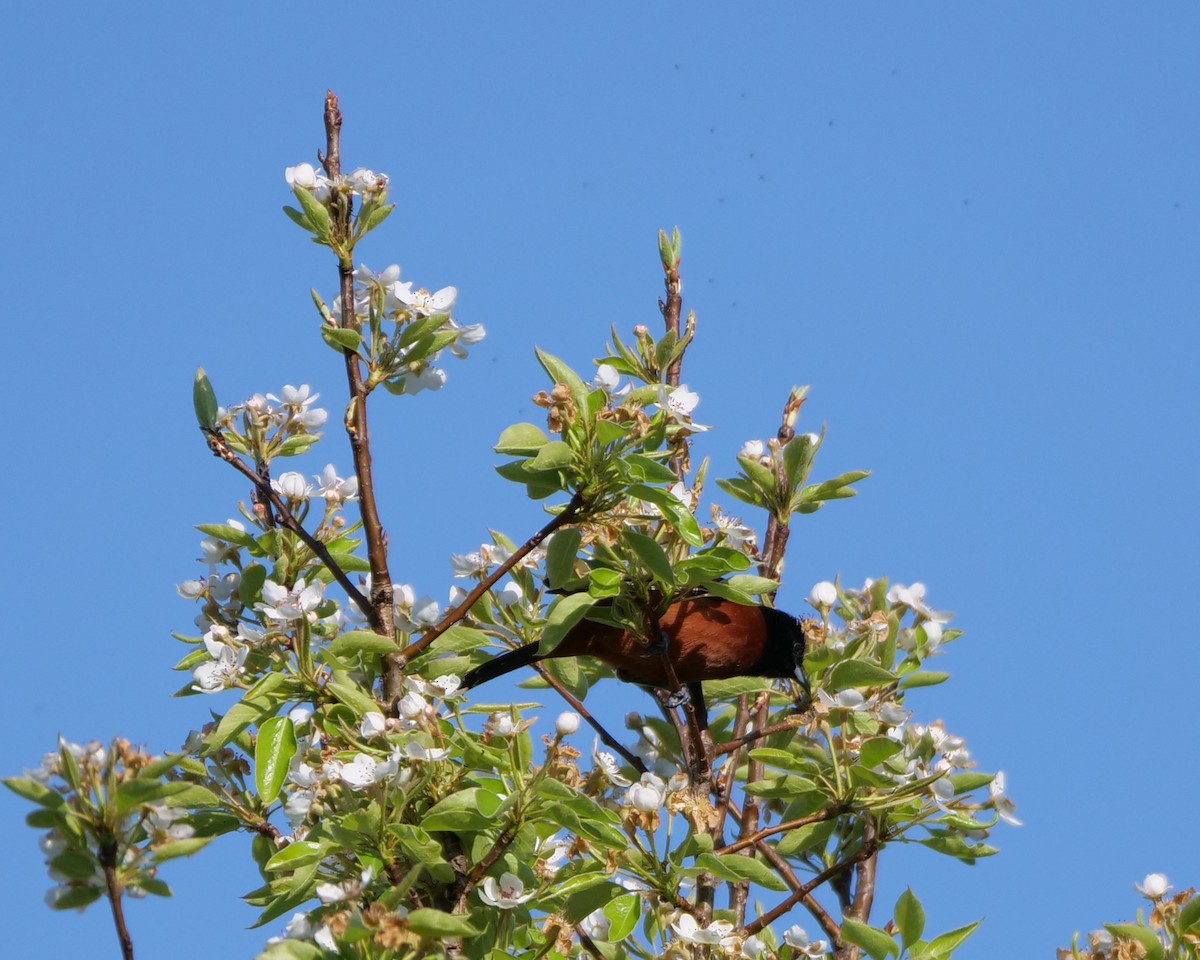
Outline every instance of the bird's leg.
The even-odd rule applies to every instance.
[[[669,686],[667,699],[662,701],[664,708],[681,706],[687,721],[687,738],[682,738],[689,770],[689,775],[694,785],[704,784],[706,790],[711,786],[712,776],[711,758],[712,754],[712,740],[708,733],[707,714],[704,702],[701,683],[693,680],[685,690],[679,680],[669,655],[669,637],[660,627],[657,633],[658,641],[654,646],[661,649],[661,656]]]

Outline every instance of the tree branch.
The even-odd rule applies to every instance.
[[[117,874],[118,846],[116,840],[107,840],[99,848],[99,859],[101,863],[114,923],[124,960],[134,960],[133,942],[125,921],[122,899],[123,889]]]
[[[460,603],[447,613],[439,623],[429,629],[420,638],[391,658],[401,669],[452,626],[462,620],[474,604],[500,579],[554,531],[574,521],[582,511],[585,501],[582,493],[576,492],[567,506],[563,510],[512,554],[494,571],[483,579]]]
[[[348,386],[349,400],[344,422],[351,448],[355,472],[359,485],[359,508],[371,571],[370,595],[363,611],[374,632],[390,638],[395,637],[393,588],[388,563],[388,541],[378,512],[373,477],[367,409],[367,395],[357,350],[344,347],[343,352]],[[338,187],[341,176],[340,135],[342,120],[338,99],[332,91],[327,91],[325,109],[326,148],[324,154],[318,154],[328,176],[335,184],[330,201],[332,247],[339,256],[338,270],[341,313],[339,324],[342,329],[354,329],[356,325],[354,290],[352,232],[353,194]],[[389,701],[400,694],[403,670],[390,658],[384,658],[384,692]]]
[[[282,498],[276,493],[268,479],[246,464],[228,444],[218,431],[210,428],[201,428],[214,455],[231,465],[253,483],[257,500],[262,503],[269,503],[286,529],[295,534],[329,570],[351,600],[370,620],[372,611],[367,599],[335,560],[325,545],[306,530],[296,519]]]

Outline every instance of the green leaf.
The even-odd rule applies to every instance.
[[[275,714],[288,697],[290,684],[284,674],[272,672],[267,674],[243,695],[242,700],[231,708],[218,722],[215,728],[206,736],[200,754],[201,758],[210,756],[251,725],[257,723]]]
[[[499,454],[527,457],[535,455],[540,448],[549,442],[549,438],[539,426],[529,423],[517,423],[504,430],[494,448],[495,452]]]
[[[155,801],[162,798],[172,791],[168,788],[173,786],[155,778],[145,777],[136,777],[125,781],[117,787],[116,796],[116,810],[121,813],[126,813],[142,803]]]
[[[895,682],[896,678],[894,674],[866,660],[848,660],[835,665],[830,674],[829,687],[834,690],[843,690],[849,688],[882,686]]]
[[[308,232],[313,232],[311,223],[300,211],[290,206],[285,205],[282,209],[289,218]]]
[[[207,536],[254,550],[259,549],[256,539],[248,532],[226,524],[198,524],[195,528]]]
[[[675,581],[674,572],[667,554],[660,544],[651,537],[626,528],[621,534],[621,539],[629,546],[643,566],[658,583],[667,586],[673,585]]]
[[[894,756],[902,750],[903,746],[898,742],[887,737],[876,737],[866,740],[862,745],[860,751],[860,762],[863,767],[873,768]]]
[[[937,829],[930,827],[928,836],[916,841],[940,853],[954,857],[965,863],[973,864],[980,858],[993,855],[998,852],[996,848],[982,843],[970,843],[962,836],[954,832]]]
[[[298,434],[287,437],[280,446],[278,450],[278,456],[296,456],[306,451],[320,440],[319,436],[308,434]]]
[[[312,942],[295,939],[284,939],[271,944],[256,956],[253,960],[322,960],[326,955],[325,951]]]
[[[209,844],[215,838],[214,834],[206,836],[196,836],[171,842],[153,850],[155,863],[161,863],[174,858],[192,855]]]
[[[198,367],[194,381],[193,398],[195,412],[200,426],[204,428],[212,429],[216,427],[219,407],[212,387],[203,367]]]
[[[631,478],[640,482],[653,484],[662,483],[673,484],[678,478],[669,467],[657,460],[646,455],[634,453],[628,453],[622,459]]]
[[[51,903],[52,907],[57,910],[82,909],[96,900],[101,896],[101,888],[89,885],[87,886],[76,886],[68,888]]]
[[[532,469],[542,471],[564,469],[571,467],[574,462],[575,456],[570,446],[565,442],[556,440],[548,442],[541,447],[529,465]]]
[[[299,202],[310,227],[315,236],[324,241],[328,241],[331,230],[331,219],[328,209],[307,190],[299,186],[294,186],[293,191]]]
[[[728,586],[748,596],[759,596],[769,593],[779,587],[779,582],[768,578],[747,574],[731,576],[726,582]]]
[[[217,808],[223,807],[224,803],[217,795],[207,788],[198,784],[186,784],[183,789],[172,793],[167,797],[168,807],[193,810]]]
[[[348,350],[352,352],[357,351],[363,342],[363,338],[359,332],[351,328],[344,328],[331,325],[323,322],[320,328],[320,333],[325,342],[338,351]]]
[[[581,540],[581,534],[578,529],[568,528],[556,532],[551,539],[546,556],[546,573],[547,581],[551,589],[557,589],[578,579],[574,569]]]
[[[676,496],[666,489],[639,484],[628,487],[628,496],[657,505],[668,522],[685,541],[693,546],[703,546],[704,541],[700,526],[690,511]]]
[[[786,475],[791,488],[795,488],[805,483],[811,468],[817,446],[808,434],[797,434],[784,446],[782,451]]]
[[[327,689],[332,692],[338,701],[348,706],[360,716],[364,715],[369,712],[377,712],[380,708],[374,697],[365,692],[360,685],[348,679],[348,675],[338,669],[333,677],[327,684]]]
[[[722,490],[741,501],[757,507],[765,507],[766,503],[759,489],[747,480],[740,478],[729,479],[717,478],[716,482]]]
[[[583,411],[587,409],[589,390],[583,380],[566,364],[558,358],[535,348],[537,359],[554,383],[563,383],[570,389],[574,401],[579,411]]]
[[[911,689],[939,684],[944,682],[950,677],[950,673],[918,670],[903,676],[898,686],[902,689]]]
[[[498,825],[494,818],[503,801],[499,796],[481,787],[470,787],[451,794],[434,805],[422,818],[421,827],[428,832],[481,830]]]
[[[565,637],[570,630],[583,619],[596,603],[594,598],[585,593],[577,593],[558,598],[548,611],[547,622],[540,641],[540,650],[547,652],[552,651]]]
[[[955,795],[960,795],[988,785],[994,780],[996,774],[976,772],[966,772],[950,775],[949,780],[953,787]]]
[[[900,896],[896,904],[894,913],[896,925],[902,935],[902,943],[905,950],[921,938],[925,925],[925,914],[922,904],[909,887]]]
[[[929,952],[942,957],[949,957],[955,949],[968,939],[980,925],[980,920],[942,934],[930,941],[928,947]],[[1162,960],[1161,944],[1158,944],[1159,950],[1157,958],[1148,955],[1147,960]],[[1146,933],[1156,944],[1158,940],[1146,929]]]
[[[875,960],[882,960],[892,954],[899,954],[899,947],[894,938],[884,931],[849,918],[842,920],[841,935],[843,940],[861,947]]]
[[[777,852],[783,856],[795,856],[808,851],[823,849],[836,826],[834,819],[810,824],[790,831],[776,844]]]
[[[1189,931],[1196,932],[1191,929],[1200,924],[1200,896],[1195,896],[1184,904],[1180,911],[1177,923],[1178,928],[1181,933],[1185,933]]]
[[[306,840],[290,843],[271,856],[263,868],[266,872],[292,871],[304,865],[319,862],[325,855],[324,848],[318,843]]]
[[[358,227],[360,237],[365,235],[380,225],[395,210],[395,204],[375,204],[371,209],[365,219],[361,218]]]
[[[24,798],[47,808],[56,808],[62,806],[64,802],[63,796],[56,791],[31,778],[21,777],[3,778],[3,783],[11,790]]]
[[[696,858],[696,866],[711,872],[722,879],[735,882],[748,881],[766,889],[782,892],[788,889],[783,879],[764,863],[753,857],[736,854],[719,855],[709,854],[702,854]]]
[[[238,589],[238,596],[243,605],[251,608],[262,598],[262,589],[266,579],[266,569],[262,564],[252,563],[243,569]]]
[[[431,908],[418,908],[409,913],[407,920],[410,929],[422,936],[438,939],[448,937],[466,937],[477,936],[484,931],[473,925],[469,917],[465,915],[448,913]]]
[[[370,630],[361,629],[349,631],[340,635],[330,643],[328,649],[333,655],[341,657],[359,653],[368,653],[374,655],[382,655],[398,651],[398,646],[394,640]]]
[[[52,859],[48,865],[71,879],[90,879],[95,877],[98,865],[97,859],[87,853],[75,850],[68,850]]]
[[[610,924],[609,935],[609,942],[617,942],[624,939],[630,935],[636,927],[641,911],[641,900],[639,895],[631,893],[617,898],[605,905],[603,911]]]
[[[297,744],[293,722],[287,716],[275,716],[261,723],[255,745],[255,780],[260,799],[267,804],[273,803],[277,797],[288,772],[290,763],[297,750]]]

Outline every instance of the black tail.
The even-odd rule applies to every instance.
[[[541,658],[538,656],[539,644],[535,642],[493,657],[465,674],[462,678],[460,689],[469,689],[499,676],[520,668],[529,666]]]

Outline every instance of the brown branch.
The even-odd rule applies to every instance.
[[[789,862],[783,857],[761,836],[755,840],[756,848],[778,873],[793,892],[800,891],[803,885]],[[832,941],[836,941],[840,936],[840,926],[809,891],[804,894],[799,902],[808,910]],[[734,819],[740,818],[740,811],[736,810],[736,805],[731,803]],[[799,825],[799,820],[788,823],[789,829]],[[762,831],[763,835],[771,831]],[[725,851],[713,851],[718,854]],[[785,826],[781,824],[776,830]]]
[[[754,842],[746,840],[756,834],[761,814],[761,799],[747,792],[742,814],[740,827],[741,839],[730,852],[734,852]],[[740,927],[744,923],[746,903],[748,899],[750,885],[747,880],[734,884],[731,894],[731,906],[734,911],[736,925]],[[750,757],[747,767],[746,785],[762,780],[764,772],[764,764],[759,760]],[[755,725],[761,727],[766,723],[767,707],[765,703],[756,702]]]
[[[534,663],[533,667],[583,718],[597,733],[605,744],[619,753],[640,775],[648,772],[642,760],[618,742],[593,716],[586,708],[584,704],[540,663]]]
[[[663,315],[668,333],[673,333],[678,341],[682,334],[681,327],[682,306],[681,283],[679,262],[669,265],[664,263],[666,301],[659,300],[659,308]],[[665,383],[672,388],[679,386],[681,374],[682,355],[671,363],[665,372]]]
[[[359,508],[371,572],[370,594],[363,612],[374,632],[390,638],[395,638],[394,595],[388,563],[388,541],[379,515],[374,487],[367,408],[367,394],[357,350],[344,347],[343,352],[350,400],[344,420],[359,488]],[[326,135],[326,150],[319,157],[334,186],[330,200],[331,246],[338,255],[339,289],[341,307],[340,328],[354,330],[357,326],[354,295],[352,227],[353,195],[340,186],[341,170],[340,137],[342,118],[337,95],[327,90],[324,115]],[[390,657],[384,657],[384,696],[389,700],[397,698],[402,690],[402,667]]]
[[[336,561],[325,545],[306,530],[296,519],[280,495],[276,493],[268,479],[257,472],[240,458],[218,431],[210,428],[202,428],[209,447],[213,454],[232,466],[250,480],[260,501],[270,503],[284,527],[299,537],[330,571],[349,598],[370,620],[371,610],[366,598]]]
[[[777,834],[835,818],[848,811],[848,807],[841,805],[835,805],[817,813],[780,823],[745,835],[745,824],[743,820],[743,835],[738,841],[713,851],[716,856],[735,853],[748,846],[758,845],[765,839]]]
[[[715,746],[714,755],[719,756],[736,751],[749,744],[777,733],[795,729],[803,724],[794,716],[781,722],[755,730]]]
[[[103,871],[115,927],[124,960],[134,960],[133,942],[125,921],[122,902],[123,888],[117,873],[118,845],[114,839],[103,843],[99,849],[99,859]]]
[[[759,570],[759,575],[774,580],[779,580],[790,532],[790,515],[773,512],[769,518]],[[805,397],[799,391],[793,388],[785,404],[776,438],[776,451],[780,449],[795,437],[794,426]],[[782,489],[786,482],[782,458],[776,453],[776,481]]]
[[[725,824],[732,799],[733,784],[739,759],[736,749],[729,752],[733,754],[722,770],[717,785],[717,799],[718,819],[713,835],[715,839],[724,836]],[[744,736],[749,720],[750,712],[747,696],[743,694],[738,697],[736,713],[732,731],[734,740]],[[714,762],[720,751],[714,748]]]
[[[854,901],[848,915],[863,923],[868,921],[874,900],[878,859],[878,850],[856,867],[856,884]],[[868,817],[864,825],[864,844],[875,835],[876,830],[873,818]]]
[[[583,494],[577,491],[563,510],[512,554],[491,574],[487,576],[455,607],[446,614],[440,622],[425,632],[420,638],[391,658],[401,669],[452,626],[462,620],[474,604],[500,579],[554,531],[574,521],[582,511],[585,501]]]
[[[456,905],[451,912],[456,913],[465,913],[467,906],[467,897],[484,876],[489,868],[501,857],[516,837],[517,831],[516,826],[510,822],[503,830],[492,847],[467,875],[460,879],[460,889]]]
[[[830,939],[835,942],[840,936],[840,926],[817,899],[809,892],[799,902],[807,909]],[[793,891],[799,890],[802,885],[794,871],[784,858],[769,844],[761,842],[756,847],[784,878]]]
[[[874,855],[878,848],[879,842],[875,837],[869,843],[864,836],[864,844],[856,853],[822,871],[782,901],[775,907],[746,926],[743,931],[748,937],[755,934],[789,911],[815,889],[830,880],[840,875],[860,862]]]

